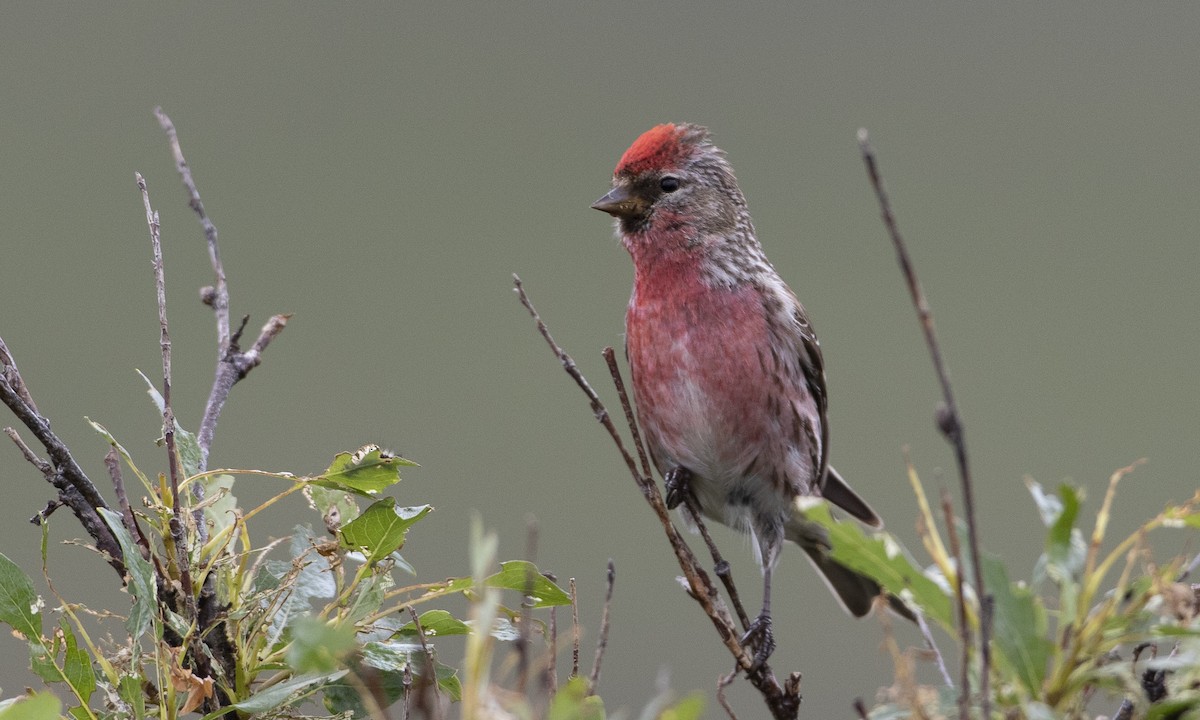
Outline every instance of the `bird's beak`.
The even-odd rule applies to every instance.
[[[605,212],[616,217],[624,217],[633,214],[636,210],[638,202],[634,195],[630,193],[629,188],[623,184],[612,188],[608,193],[591,205],[592,208]]]

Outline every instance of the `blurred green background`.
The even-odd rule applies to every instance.
[[[236,317],[249,312],[254,331],[271,312],[296,314],[259,369],[234,390],[218,430],[211,465],[316,472],[336,453],[374,440],[420,462],[397,490],[402,504],[433,503],[438,511],[410,534],[406,554],[426,581],[469,570],[464,551],[472,512],[500,533],[502,557],[522,556],[528,516],[540,522],[539,565],[579,581],[589,658],[609,557],[618,568],[613,628],[600,689],[612,708],[641,709],[665,670],[674,689],[711,692],[731,664],[705,618],[672,580],[677,570],[660,530],[582,397],[550,355],[510,289],[517,271],[558,339],[611,402],[599,350],[619,345],[632,268],[606,217],[587,206],[605,191],[616,159],[637,134],[661,121],[708,124],[738,173],[767,253],[807,306],[821,336],[830,378],[834,462],[909,544],[917,545],[901,453],[905,445],[929,486],[955,485],[951,455],[934,429],[935,378],[854,144],[857,128],[868,127],[936,318],[967,427],[987,549],[1007,555],[1013,574],[1026,576],[1040,548],[1040,523],[1021,481],[1085,483],[1094,513],[1110,471],[1144,455],[1150,461],[1123,484],[1113,530],[1124,531],[1197,486],[1200,331],[1196,211],[1200,180],[1199,8],[1191,4],[827,3],[764,5],[719,3],[233,4],[7,4],[0,12],[0,328],[42,409],[96,480],[106,446],[81,418],[104,422],[146,467],[160,467],[159,423],[134,368],[157,375],[160,362],[147,230],[132,173],[142,171],[162,217],[179,419],[195,428],[212,378],[213,318],[195,291],[212,280],[203,240],[151,112],[160,103],[174,120],[220,239]],[[845,617],[798,553],[786,553],[776,578],[777,672],[802,671],[806,717],[849,717],[851,700],[892,682],[878,623]],[[6,441],[0,451],[0,548],[38,578],[38,532],[27,521],[51,497],[47,485]],[[50,568],[63,595],[126,610],[112,573],[82,549],[58,544],[82,533],[67,511],[53,516]],[[33,682],[21,642],[2,642],[0,684],[7,696]],[[721,529],[720,540],[754,606],[759,576],[745,542]],[[279,535],[314,519],[298,500],[272,512],[264,529]],[[244,502],[268,497],[278,486],[248,477],[237,488]],[[730,696],[745,717],[762,707],[739,681]]]

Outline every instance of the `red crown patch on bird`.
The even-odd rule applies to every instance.
[[[650,170],[673,166],[679,163],[691,150],[690,146],[702,141],[708,134],[704,129],[693,125],[677,125],[668,123],[658,125],[645,132],[625,151],[613,174],[629,174],[634,175]]]

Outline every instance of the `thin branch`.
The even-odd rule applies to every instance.
[[[588,686],[590,694],[594,695],[600,676],[602,660],[607,646],[610,623],[610,612],[615,580],[615,566],[613,560],[609,559],[607,567],[606,593],[602,613],[596,650]]]
[[[960,477],[970,556],[974,567],[974,584],[980,607],[980,692],[982,717],[990,717],[990,670],[991,598],[986,592],[980,558],[978,531],[972,480],[968,458],[963,424],[958,413],[948,374],[937,339],[931,310],[927,302],[894,216],[866,130],[860,129],[858,135],[860,150],[881,211],[883,221],[894,246],[926,339],[937,376],[942,389],[943,403],[936,412],[938,428],[953,447]]]
[[[44,478],[53,483],[56,472],[52,464],[35,454],[23,440],[14,428],[5,426],[4,431],[16,445],[26,461],[33,465],[42,472]],[[57,508],[64,504],[55,497],[47,502],[45,507],[30,519],[31,524],[41,526]]]
[[[433,653],[427,642],[426,636],[415,608],[409,604],[408,609],[426,661],[426,671],[421,677],[423,683],[428,683],[427,687],[432,688],[432,711],[426,707],[427,716],[436,717],[441,716],[441,707],[440,692],[437,680],[436,669]],[[424,692],[422,691],[421,696],[424,702]]]
[[[558,684],[556,654],[558,648],[557,641],[557,606],[551,606],[549,613],[548,646],[550,650],[546,654],[542,677],[542,687],[545,697],[551,698],[558,692]],[[542,575],[552,582],[557,583],[557,577],[552,573],[547,572]]]
[[[165,133],[191,207],[198,217],[207,241],[210,259],[216,279],[214,287],[201,289],[202,302],[213,308],[216,317],[218,342],[217,364],[211,389],[197,435],[197,442],[200,448],[199,471],[206,470],[217,423],[231,388],[261,362],[261,354],[286,325],[290,315],[276,314],[265,324],[250,350],[242,352],[238,346],[237,338],[241,332],[240,327],[236,336],[231,334],[228,284],[219,251],[217,228],[206,213],[189,166],[182,152],[175,126],[160,106],[153,111]]]
[[[577,588],[576,579],[572,577],[569,580],[569,595],[571,603],[572,615],[572,668],[569,678],[579,677],[580,659],[581,629],[579,621]]]
[[[184,503],[180,495],[180,465],[175,439],[176,424],[171,402],[171,347],[166,308],[165,277],[161,244],[159,214],[152,209],[145,179],[139,172],[134,175],[143,200],[152,248],[156,297],[160,330],[160,342],[163,372],[163,431],[168,457],[168,472],[172,496],[173,514],[169,522],[170,531],[175,547],[181,586],[189,613],[189,619],[194,617],[194,599],[190,569],[188,545],[184,530]]]
[[[49,421],[40,414],[7,346],[0,337],[0,399],[38,440],[46,451],[55,472],[42,474],[58,491],[58,500],[69,507],[94,541],[98,550],[106,554],[108,563],[124,578],[125,570],[121,549],[111,531],[100,516],[98,510],[109,507],[94,485],[78,464],[65,444],[50,428]],[[43,470],[42,466],[35,463],[39,470]]]
[[[725,711],[731,720],[739,720],[731,705],[729,704],[725,695],[725,690],[736,678],[740,671],[740,666],[735,664],[734,668],[727,674],[719,677],[717,682],[716,695],[717,700],[720,705]]]
[[[192,176],[190,168],[182,152],[175,126],[161,107],[155,107],[154,113],[168,140],[171,152],[189,200],[189,205],[196,214],[202,226],[208,245],[210,259],[216,278],[216,284],[210,305],[216,313],[219,348],[219,358],[223,358],[227,353],[230,341],[229,298],[225,272],[220,258],[217,229],[207,214]]]
[[[731,566],[723,557],[711,536],[699,510],[698,504],[693,493],[687,492],[685,497],[686,507],[710,552],[713,562],[714,571],[724,586],[743,629],[748,631],[750,622],[732,577]],[[651,477],[651,472],[648,460],[627,391],[621,378],[614,351],[611,347],[606,347],[602,353],[618,391],[618,397],[631,432],[634,444],[638,451],[644,476]]]
[[[707,574],[673,523],[657,486],[649,475],[639,472],[637,462],[627,449],[607,410],[571,357],[555,341],[525,292],[520,278],[514,275],[514,285],[520,301],[534,320],[538,330],[568,374],[586,395],[594,415],[611,437],[639,489],[659,519],[682,571],[689,593],[697,600],[712,623],[722,641],[750,682],[761,694],[773,717],[781,720],[797,718],[800,703],[798,673],[793,673],[782,687],[766,662],[756,665],[743,646],[732,616]],[[620,394],[624,391],[620,373],[614,370],[613,379]],[[636,435],[636,424],[632,422],[632,414],[626,410],[632,433]],[[644,452],[640,447],[638,451],[645,462]]]
[[[115,490],[118,502],[126,528],[142,548],[144,557],[149,558],[150,554],[150,549],[148,541],[144,535],[140,526],[137,522],[128,499],[120,467],[120,456],[115,446],[112,446],[104,458],[104,462]]]

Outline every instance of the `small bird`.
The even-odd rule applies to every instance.
[[[626,347],[638,416],[654,462],[665,481],[668,507],[677,507],[691,492],[704,516],[749,534],[764,577],[763,608],[743,638],[761,664],[773,649],[770,608],[771,575],[785,539],[800,545],[842,604],[855,616],[867,615],[881,588],[872,580],[830,559],[827,532],[805,519],[795,501],[803,496],[821,496],[872,528],[882,528],[882,520],[830,466],[826,383],[820,346],[803,306],[767,259],[759,243],[741,189],[723,152],[711,143],[707,129],[693,124],[662,124],[644,133],[624,153],[614,171],[611,190],[591,206],[615,217],[616,230],[634,263],[633,289],[626,316]]]

